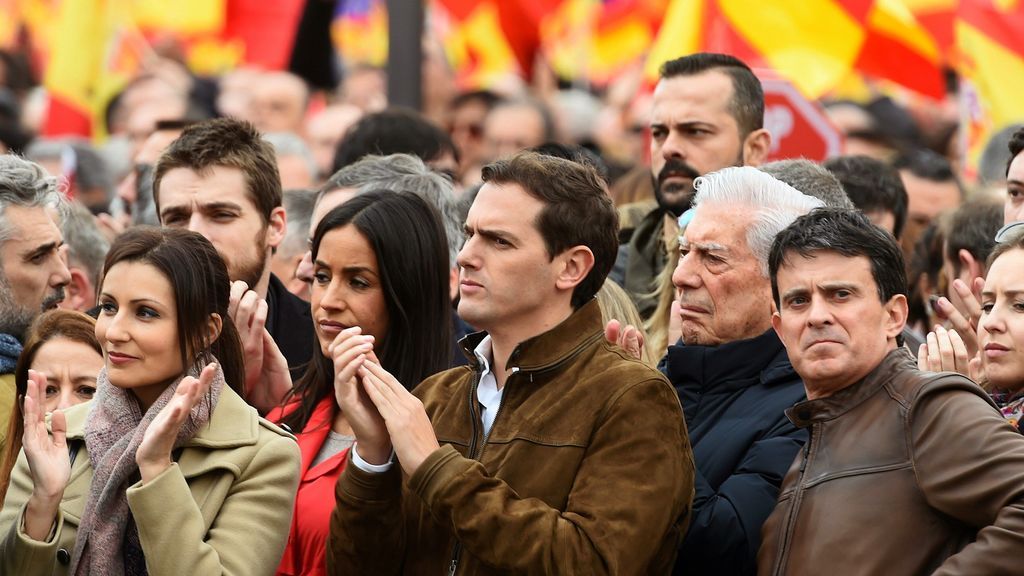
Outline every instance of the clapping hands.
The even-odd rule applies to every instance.
[[[136,460],[143,483],[148,483],[172,465],[171,455],[178,433],[190,412],[201,400],[209,390],[216,373],[216,365],[212,363],[203,368],[198,379],[188,375],[182,379],[169,403],[165,405],[148,427],[136,453]]]
[[[44,541],[49,533],[57,514],[58,508],[69,479],[71,469],[66,436],[66,419],[61,411],[53,411],[51,418],[51,434],[46,428],[42,399],[46,385],[45,376],[30,369],[23,409],[24,419],[23,448],[26,456],[33,485],[33,490],[28,502],[25,517],[25,532],[31,538],[38,541]]]

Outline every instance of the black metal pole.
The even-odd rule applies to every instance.
[[[402,106],[418,110],[422,108],[421,70],[422,54],[422,39],[424,23],[424,11],[423,0],[387,0],[389,44],[387,80],[388,84],[388,100],[390,106]]]

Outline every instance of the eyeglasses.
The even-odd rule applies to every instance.
[[[1024,225],[1024,221],[1019,221],[1002,226],[995,235],[994,240],[997,243],[1002,243],[1009,240],[1013,237],[1018,236],[1021,229]]]

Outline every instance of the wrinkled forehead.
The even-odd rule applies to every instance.
[[[713,246],[719,250],[726,250],[739,253],[750,252],[747,234],[756,214],[747,207],[718,203],[706,203],[697,206],[692,219],[680,236],[680,246],[703,248]]]

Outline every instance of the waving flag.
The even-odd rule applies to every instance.
[[[585,77],[598,84],[606,84],[638,62],[642,62],[654,40],[668,4],[668,0],[567,0],[541,22],[541,41],[555,71],[565,78]]]
[[[809,98],[818,98],[834,88],[854,70],[889,79],[931,97],[942,97],[943,91],[939,50],[929,34],[899,0],[783,0],[772,2],[757,0],[673,0],[648,61],[647,72],[654,73],[662,61],[698,50],[723,52],[735,55],[753,66],[772,68],[791,81]]]

